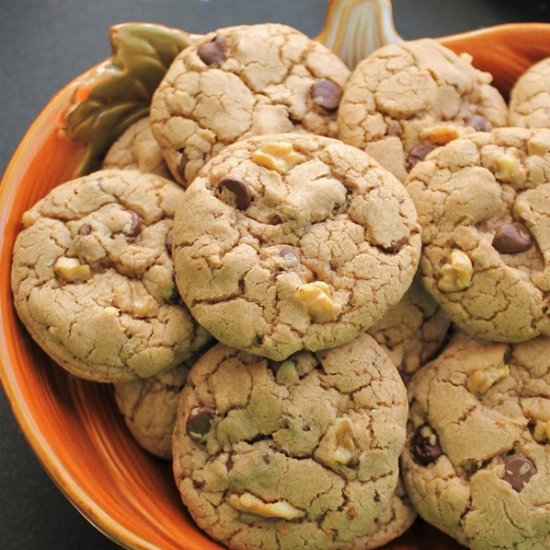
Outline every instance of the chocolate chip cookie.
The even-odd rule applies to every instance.
[[[353,543],[341,547],[345,550],[369,550],[382,547],[403,534],[413,523],[417,515],[403,487],[403,483],[399,480],[397,488],[394,495],[386,508],[377,518],[371,529],[364,535],[360,537]]]
[[[174,61],[152,100],[151,115],[153,131],[160,144],[169,167],[177,181],[183,184],[191,182],[201,167],[225,146],[243,138],[255,135],[295,131],[305,131],[336,137],[337,133],[336,113],[350,72],[342,61],[326,47],[288,26],[270,23],[220,29],[206,35],[184,50]]]
[[[460,136],[464,131],[461,127],[484,131],[507,124],[507,106],[498,91],[490,85],[491,75],[475,69],[468,54],[457,55],[434,40],[423,39],[383,47],[357,65],[350,79],[339,108],[340,139],[366,151],[402,181],[415,163],[424,158],[431,150]]]
[[[173,278],[174,267],[169,247],[175,207],[182,199],[184,192],[179,186],[158,176],[127,170],[106,170],[59,185],[23,215],[23,228],[15,243],[11,278],[15,306],[20,318],[36,342],[60,365],[79,377],[102,382],[119,382],[153,375],[176,366],[206,342],[209,336],[193,319],[179,297]]]
[[[550,547],[550,509],[548,505],[548,489],[550,482],[550,339],[544,336],[516,345],[478,341],[460,334],[434,362],[420,370],[409,385],[410,415],[408,440],[402,459],[402,474],[411,501],[423,518],[473,550],[543,550]]]
[[[516,126],[530,128],[550,128],[550,57],[535,64],[520,77],[513,88],[510,95],[510,124]]]
[[[161,149],[154,137],[151,128],[149,118],[143,118],[131,126],[111,147],[107,153],[103,165],[103,169],[133,169],[138,170],[143,173],[154,173],[168,179],[173,179],[164,160]]]
[[[187,190],[185,203],[177,212],[174,227],[174,253],[178,286],[184,300],[197,320],[222,343],[279,361],[302,349],[315,351],[338,346],[350,341],[381,318],[390,307],[399,301],[412,282],[420,252],[419,229],[413,204],[401,183],[362,151],[326,137],[294,134],[254,137],[227,148],[210,162]]]
[[[401,301],[390,309],[379,322],[368,331],[386,351],[392,361],[399,370],[406,383],[416,371],[434,357],[443,344],[449,331],[450,321],[443,309],[433,300],[423,287],[419,277],[415,277],[413,283]]]
[[[148,378],[114,384],[116,402],[128,428],[140,446],[152,454],[161,458],[172,459],[172,436],[176,418],[177,400],[180,393],[185,384],[189,370],[194,361],[190,359],[164,373]]]
[[[416,206],[422,228],[423,250],[421,268],[425,287],[445,309],[453,321],[472,334],[491,340],[517,343],[550,332],[550,319],[547,302],[550,296],[550,162],[550,130],[509,129],[496,129],[491,133],[477,133],[468,138],[457,140],[433,152],[413,169],[406,182],[407,188]]]
[[[404,441],[407,412],[405,389],[397,371],[383,351],[370,336],[363,334],[351,344],[321,353],[301,352],[281,363],[250,355],[219,344],[202,356],[192,369],[180,398],[173,443],[174,473],[183,500],[198,525],[229,548],[262,548],[266,550],[293,550],[303,547],[306,539],[311,550],[354,549],[356,540],[375,530],[377,518],[385,513],[398,484],[398,459]]]

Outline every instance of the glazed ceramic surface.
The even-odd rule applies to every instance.
[[[75,378],[55,366],[36,346],[17,319],[12,303],[9,268],[0,271],[1,315],[0,347],[1,379],[15,415],[31,446],[54,481],[79,510],[104,533],[127,548],[204,550],[221,548],[195,527],[181,503],[173,481],[170,466],[148,455],[135,444],[116,409],[110,386],[90,383]],[[90,169],[124,126],[146,113],[150,94],[166,69],[168,62],[194,36],[174,29],[138,27],[121,26],[112,33],[113,58],[83,74],[65,87],[54,97],[34,122],[11,160],[0,189],[0,228],[4,237],[1,246],[1,265],[10,266],[13,246],[23,212],[56,185]],[[491,28],[459,35],[441,38],[441,42],[458,52],[466,51],[473,55],[475,66],[493,73],[497,85],[505,94],[523,71],[542,57],[550,56],[550,24],[518,24]],[[326,24],[318,39],[333,48],[351,67],[380,44],[399,41],[392,23],[390,2],[386,0],[337,0],[330,3]],[[149,65],[146,93],[137,93],[121,107],[115,91],[125,90],[131,80],[144,77],[131,52],[140,40],[152,40],[165,49],[165,62]],[[395,550],[438,550],[460,548],[457,544],[424,524],[418,523],[406,535],[388,547]],[[112,104],[99,104],[96,98],[115,93]]]

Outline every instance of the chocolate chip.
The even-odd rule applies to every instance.
[[[141,227],[141,221],[139,216],[136,212],[132,211],[130,211],[131,219],[131,224],[129,230],[127,231],[127,235],[131,237],[135,237],[139,234]]]
[[[167,252],[170,256],[172,256],[173,242],[173,229],[169,229],[165,237],[165,245]]]
[[[205,483],[203,480],[198,480],[192,479],[192,483],[194,488],[198,490],[200,490],[204,487]]]
[[[442,454],[442,450],[439,444],[435,433],[423,434],[422,431],[426,429],[426,424],[417,430],[412,441],[412,448],[416,458],[422,465],[426,466],[435,462]]]
[[[524,455],[516,454],[505,459],[504,463],[505,473],[503,479],[509,483],[516,492],[520,492],[533,475],[537,474],[537,469],[532,461]]]
[[[406,163],[407,171],[409,171],[419,162],[424,160],[428,154],[436,148],[436,147],[429,145],[418,145],[411,150],[408,155]]]
[[[210,407],[196,407],[190,411],[190,413],[186,423],[186,430],[190,437],[195,440],[201,440],[210,430],[211,424],[215,416],[215,410]]]
[[[311,88],[311,94],[314,102],[327,111],[332,112],[338,109],[343,93],[342,87],[330,80],[324,79],[316,82]]]
[[[466,125],[471,127],[478,131],[484,132],[488,132],[492,130],[492,126],[490,122],[484,117],[476,114],[472,116],[466,120]]]
[[[90,234],[92,231],[92,226],[89,224],[86,223],[79,227],[78,234],[82,236],[86,236]]]
[[[201,45],[198,50],[198,55],[203,62],[207,65],[215,67],[219,67],[226,59],[226,53],[227,45],[225,39],[217,35],[211,42]]]
[[[402,240],[398,241],[391,241],[390,246],[385,248],[385,252],[392,254],[395,254],[399,252],[403,246],[405,241]]]
[[[181,179],[185,180],[185,172],[186,166],[189,160],[189,159],[183,150],[181,150],[181,155],[180,160],[177,166],[177,172]]]
[[[497,229],[492,242],[493,247],[499,252],[503,254],[516,254],[528,250],[532,244],[530,237],[523,235],[515,224],[504,224]]]
[[[252,199],[252,194],[248,185],[244,181],[230,178],[227,178],[220,181],[217,186],[217,191],[221,194],[225,189],[234,195],[236,207],[240,210],[246,210],[251,203]]]

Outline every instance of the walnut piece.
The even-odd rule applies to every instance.
[[[58,278],[66,282],[81,282],[90,278],[91,274],[90,266],[86,264],[81,264],[77,258],[61,257],[55,262],[54,270]]]
[[[296,294],[298,299],[305,304],[314,321],[319,322],[323,322],[335,320],[341,312],[341,306],[332,300],[332,293],[329,286],[325,283],[321,281],[314,282],[305,284],[297,289]]]
[[[471,285],[473,272],[473,265],[468,255],[459,249],[453,249],[448,258],[448,260],[441,269],[442,275],[437,285],[440,290],[444,292],[451,292],[463,290]]]
[[[335,462],[346,465],[350,463],[355,457],[356,448],[353,439],[353,425],[350,417],[336,418],[335,427],[336,447],[332,455]]]
[[[498,365],[500,366],[495,366],[482,370],[474,370],[470,375],[467,382],[467,388],[471,393],[478,394],[483,394],[487,392],[491,386],[500,380],[510,375],[510,370],[508,365]]]
[[[157,302],[147,291],[141,282],[137,281],[130,281],[130,285],[115,289],[114,300],[114,305],[122,311],[138,318],[150,317],[156,315],[159,307]]]
[[[437,145],[444,145],[458,138],[459,137],[459,133],[457,128],[453,126],[447,125],[436,125],[421,132],[421,138],[431,142],[432,144]]]
[[[252,160],[257,164],[276,171],[283,174],[295,166],[305,161],[305,157],[295,151],[293,145],[287,142],[282,141],[280,142],[270,142],[266,143],[258,150],[252,154]]]
[[[301,518],[305,516],[305,512],[301,511],[285,501],[281,501],[270,503],[266,503],[250,493],[244,493],[240,495],[231,494],[228,501],[230,506],[242,512],[249,513],[268,518],[277,518],[291,520]]]
[[[513,182],[515,179],[519,169],[520,169],[520,163],[519,159],[514,156],[510,154],[506,154],[497,159],[497,171],[494,176],[499,180],[505,182]]]

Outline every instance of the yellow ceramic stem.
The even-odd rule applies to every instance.
[[[391,0],[330,0],[326,18],[322,31],[316,38],[341,57],[352,70],[358,62],[383,45],[399,42],[401,39],[394,26]]]

